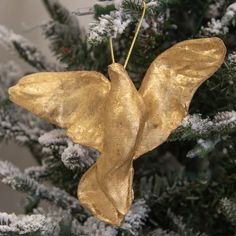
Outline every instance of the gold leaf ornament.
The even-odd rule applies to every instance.
[[[14,86],[9,89],[10,100],[25,108],[34,114],[60,127],[67,129],[67,135],[75,142],[98,149],[102,153],[97,161],[81,178],[78,188],[78,196],[80,203],[92,212],[97,218],[114,225],[120,225],[129,209],[133,200],[132,184],[133,180],[133,160],[165,142],[171,132],[179,126],[186,115],[192,98],[197,88],[215,72],[220,67],[224,60],[226,52],[225,44],[218,38],[209,38],[188,40],[178,43],[157,57],[150,66],[143,80],[141,88],[137,91],[125,68],[127,64],[144,15],[146,7],[144,2],[144,11],[126,61],[125,66],[115,63],[114,53],[112,52],[113,63],[108,67],[110,81],[102,74],[94,71],[56,72],[35,73],[24,77]],[[112,42],[110,38],[110,44],[112,49]]]

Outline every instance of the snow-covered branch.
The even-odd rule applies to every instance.
[[[236,203],[230,199],[228,198],[225,198],[221,199],[219,206],[219,211],[224,214],[224,215],[229,222],[235,227],[236,227]]]
[[[56,235],[56,227],[57,227],[52,221],[52,219],[39,214],[31,215],[23,215],[17,216],[14,214],[0,213],[0,235],[7,235],[5,236],[14,235],[36,235],[47,236]]]
[[[0,91],[0,100],[3,100],[8,98],[8,94],[7,92],[8,88],[14,84],[17,80],[23,76],[23,73],[19,66],[14,62],[13,61],[9,61],[3,64],[0,64],[0,84],[1,82]]]
[[[54,153],[54,156],[56,151],[61,159],[61,160],[66,167],[71,170],[78,169],[82,170],[86,169],[92,165],[95,161],[98,155],[98,152],[94,149],[82,146],[83,145],[73,143],[66,135],[65,130],[61,129],[55,129],[53,130],[48,132],[42,135],[39,139],[40,144],[44,146],[44,153],[51,157],[52,153]]]
[[[226,10],[225,14],[224,15],[221,19],[214,18],[214,17],[208,22],[206,27],[202,27],[201,32],[201,34],[208,36],[215,35],[224,35],[228,33],[229,31],[229,26],[231,25],[235,26],[236,22],[236,17],[235,19],[236,13],[236,3],[232,3]],[[217,7],[219,4],[220,3],[216,3]]]
[[[125,217],[125,220],[121,227],[123,229],[130,232],[133,235],[138,235],[139,232],[145,224],[145,220],[147,219],[148,215],[148,214],[150,210],[146,203],[144,199],[140,199],[136,201],[135,201],[131,207],[129,211]]]
[[[132,3],[128,3],[125,1],[113,1],[114,4],[117,10],[113,11],[108,15],[101,15],[98,19],[98,20],[90,24],[89,38],[89,42],[92,44],[98,44],[102,42],[103,41],[107,40],[108,37],[116,38],[120,35],[124,33],[125,29],[129,26],[131,22],[135,20],[134,14],[133,16],[128,9],[130,5],[135,6],[134,9],[142,9],[142,2],[140,1],[133,1]],[[150,12],[156,8],[160,4],[160,0],[150,0],[152,1],[147,1],[147,7],[149,12]],[[144,29],[146,27],[147,23],[144,19],[143,25]],[[104,2],[102,2],[102,5],[104,5]]]
[[[53,70],[54,66],[50,65],[50,64],[38,49],[30,42],[27,39],[20,35],[15,33],[11,30],[2,25],[0,25],[0,45],[4,46],[6,49],[10,49],[12,51],[16,50],[19,55],[28,63],[36,69],[40,71],[49,71]]]
[[[115,39],[117,36],[122,34],[131,21],[131,17],[129,15],[125,14],[124,13],[122,8],[119,9],[119,10],[111,12],[111,14],[109,15],[102,15],[97,21],[90,24],[90,28],[89,39],[90,43],[94,44],[96,43],[100,43],[105,40],[110,36]]]
[[[37,141],[39,136],[43,133],[46,126],[44,122],[32,115],[28,112],[19,108],[16,108],[16,106],[12,104],[10,104],[6,101],[6,105],[2,104],[0,111],[0,137],[6,139],[13,139],[23,144],[35,142]]]
[[[226,112],[222,112],[215,115],[214,119],[211,120],[210,118],[203,119],[202,120],[201,115],[197,114],[187,116],[183,121],[181,127],[180,127],[170,136],[169,141],[182,140],[189,140],[193,139],[204,138],[221,135],[225,133],[229,133],[236,129],[236,111],[228,111]]]
[[[38,183],[38,182],[28,176],[23,174],[19,169],[12,164],[6,161],[0,161],[0,179],[2,183],[6,184],[15,190],[25,192],[29,194],[38,196],[42,199],[47,200],[64,209],[68,210],[73,214],[78,214],[82,212],[82,216],[84,214],[83,210],[80,206],[77,199],[71,196],[64,191],[58,188],[54,187],[50,188]]]

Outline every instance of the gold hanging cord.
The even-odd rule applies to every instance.
[[[115,60],[113,46],[112,37],[109,38],[110,49],[111,53],[112,63],[115,63]]]
[[[147,6],[144,0],[143,3],[143,10],[141,18],[136,30],[135,35],[130,48],[126,59],[125,61],[124,68],[126,68],[131,55],[133,49],[141,26],[146,12]],[[111,52],[112,63],[115,63],[114,51],[113,47],[112,38],[111,36],[109,39],[110,48]]]

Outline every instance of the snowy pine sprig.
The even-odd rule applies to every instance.
[[[79,222],[76,218],[77,217],[73,217],[69,211],[58,208],[53,207],[46,209],[41,208],[43,207],[39,207],[33,210],[34,215],[35,214],[39,214],[44,216],[52,221],[52,224],[56,226],[54,232],[53,236],[64,235],[72,235],[70,236],[84,235],[83,232],[83,224]]]
[[[143,199],[139,199],[134,202],[126,216],[125,215],[125,220],[121,227],[123,229],[130,232],[133,235],[138,235],[139,232],[145,224],[145,222],[148,216],[148,214],[150,210],[146,203],[147,202]]]
[[[218,136],[227,133],[232,132],[236,127],[236,111],[228,111],[224,112],[221,112],[216,114],[214,118],[212,120],[209,118],[202,119],[200,114],[189,115],[183,120],[182,124],[183,125],[179,128],[170,136],[169,141],[182,140],[188,140],[202,138],[206,138],[210,136]]]
[[[228,221],[229,222],[235,227],[236,227],[236,203],[232,200],[228,198],[225,198],[221,199],[221,200],[219,204],[219,212],[223,214],[226,218]]]
[[[114,227],[103,222],[99,220],[94,217],[89,217],[84,223],[82,227],[81,226],[82,235],[107,236],[115,236],[119,233],[118,232]]]
[[[186,236],[208,236],[205,233],[195,232],[194,231],[192,228],[188,227],[188,226],[184,221],[183,217],[175,215],[170,209],[169,209],[167,214],[170,219],[172,222],[174,230],[177,234],[177,235]]]
[[[52,221],[52,219],[39,214],[29,215],[23,215],[17,216],[14,214],[0,213],[0,235],[7,235],[5,236],[14,235],[32,235],[49,236],[56,235],[55,232],[56,226]]]
[[[236,22],[236,3],[232,3],[232,4],[228,6],[224,15],[221,19],[218,19],[214,17],[208,22],[206,27],[202,27],[201,30],[201,34],[204,35],[208,36],[221,35],[226,35],[229,31],[229,29],[230,25],[235,26]],[[217,2],[216,1],[216,7],[220,5]]]
[[[129,15],[125,14],[124,13],[122,8],[119,9],[110,13],[110,15],[103,15],[98,18],[98,21],[94,22],[90,24],[89,41],[92,44],[96,44],[100,43],[105,40],[109,37],[115,38],[119,35],[121,35],[130,23],[131,22],[131,18]]]
[[[78,58],[82,57],[84,59],[85,55],[88,54],[85,43],[85,40],[81,37],[82,33],[77,17],[70,11],[63,6],[59,1],[53,0],[54,1],[48,0],[42,0],[48,12],[52,19],[47,23],[42,26],[43,32],[46,37],[50,42],[50,48],[54,55],[59,59],[62,64],[67,64],[68,68],[72,65],[77,63]],[[77,65],[75,69],[78,69]]]
[[[232,65],[236,65],[236,51],[232,51],[234,52],[229,53],[228,58],[228,62]]]
[[[12,51],[16,51],[19,55],[22,58],[29,64],[39,71],[49,71],[55,69],[55,66],[52,65],[47,61],[45,56],[40,52],[36,46],[32,44],[29,40],[20,35],[15,33],[11,30],[2,25],[0,25],[0,45]]]
[[[12,61],[9,61],[5,63],[0,63],[0,84],[1,82],[0,91],[0,100],[3,100],[8,98],[8,88],[14,84],[17,80],[23,76],[23,73],[21,69],[16,63]]]
[[[125,217],[124,223],[118,228],[114,226],[105,223],[99,220],[94,217],[90,217],[86,220],[81,228],[84,235],[105,236],[114,236],[118,235],[119,230],[125,234],[125,236],[128,232],[128,235],[138,235],[140,231],[145,224],[145,221],[147,218],[150,210],[146,203],[144,199],[139,199],[134,202],[129,211]]]
[[[5,184],[9,186],[13,189],[18,191],[25,192],[29,194],[38,196],[42,199],[47,200],[64,209],[69,210],[72,214],[76,214],[81,213],[81,215],[85,214],[78,202],[78,200],[70,195],[65,191],[55,187],[51,188],[39,183],[35,180],[24,174],[14,165],[6,161],[0,161],[0,181]]]
[[[61,129],[55,129],[45,133],[39,137],[39,142],[44,148],[44,153],[47,155],[52,156],[53,153],[57,153],[59,157],[63,163],[68,169],[72,170],[76,169],[76,168],[81,170],[86,169],[92,165],[95,161],[98,155],[98,152],[94,149],[77,144],[73,143],[66,135],[66,134],[65,130]]]
[[[201,157],[202,158],[207,156],[207,154],[214,150],[214,149],[216,145],[219,141],[218,139],[214,140],[208,140],[200,139],[196,141],[198,142],[197,143],[195,147],[187,153],[186,157],[191,158],[197,157]]]
[[[5,139],[12,139],[22,144],[26,144],[31,142],[33,141],[37,141],[39,136],[44,132],[44,128],[48,127],[47,126],[46,124],[39,119],[32,115],[28,112],[22,109],[16,107],[15,105],[11,104],[7,101],[6,100],[6,104],[2,104],[0,111],[0,138]]]
[[[125,30],[130,24],[132,22],[137,20],[137,15],[136,17],[134,13],[139,13],[143,6],[142,5],[142,1],[141,1],[135,0],[137,1],[114,1],[114,2],[116,9],[115,11],[111,11],[110,14],[102,15],[98,18],[98,20],[90,24],[89,37],[88,37],[90,44],[91,44],[95,45],[107,40],[108,37],[116,38],[122,34],[123,34]],[[150,0],[152,1],[147,1],[147,3],[148,11],[151,12],[152,10],[156,12],[154,9],[160,4],[160,0]],[[145,22],[144,20],[143,26],[145,26]]]
[[[175,232],[166,230],[159,228],[153,231],[148,233],[147,236],[181,236],[181,235]]]

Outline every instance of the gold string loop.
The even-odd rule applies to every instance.
[[[113,46],[112,37],[110,37],[109,40],[111,55],[112,63],[115,63],[115,59]]]
[[[128,63],[133,49],[139,32],[144,18],[146,12],[147,6],[144,0],[143,2],[143,10],[142,15],[136,30],[131,46],[128,53],[127,57],[125,61],[124,68],[126,68]],[[111,52],[112,63],[115,63],[114,51],[113,47],[112,38],[111,36],[109,39],[110,48]]]

